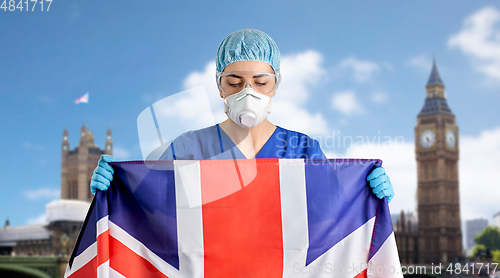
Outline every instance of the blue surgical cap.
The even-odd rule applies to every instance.
[[[234,62],[241,61],[260,61],[268,63],[273,68],[275,72],[278,72],[280,68],[280,53],[277,45],[267,34],[259,30],[251,29],[242,29],[227,36],[221,43],[218,49],[216,59],[216,67],[218,72],[222,72],[226,66]]]

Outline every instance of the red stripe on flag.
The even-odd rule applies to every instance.
[[[248,160],[224,161],[200,161],[201,169],[201,185],[203,208],[203,218],[205,261],[205,277],[242,277],[250,275],[252,277],[282,277],[283,267],[283,249],[279,173],[279,164],[277,159],[267,159],[265,160]],[[212,202],[206,202],[217,196],[225,196],[228,189],[241,188],[237,192]]]
[[[97,238],[97,261],[99,266],[103,263],[109,260],[109,230],[107,230],[99,235]]]
[[[360,273],[353,278],[367,278],[367,269],[364,270]]]
[[[82,267],[69,276],[67,277],[70,278],[97,278],[97,259],[95,256],[94,258]]]
[[[109,240],[110,262],[110,267],[121,274],[126,277],[143,277],[158,278],[169,278],[162,273],[153,265],[148,261],[130,249],[122,243],[110,235]]]

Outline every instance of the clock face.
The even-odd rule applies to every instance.
[[[454,148],[454,147],[456,143],[456,138],[454,132],[452,130],[448,130],[446,133],[446,142],[449,148]]]
[[[429,130],[424,130],[426,131],[423,131],[420,137],[420,144],[425,148],[429,148],[434,145],[435,139],[435,135],[433,131]]]

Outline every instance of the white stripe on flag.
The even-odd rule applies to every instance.
[[[103,263],[97,267],[97,277],[100,278],[110,278],[110,271],[109,260],[107,260],[107,261]]]
[[[109,277],[112,278],[127,278],[112,268],[109,268]]]
[[[294,265],[300,262],[300,266],[306,262],[307,250],[309,244],[308,239],[307,216],[307,206],[305,182],[305,174],[304,161],[297,159],[279,159],[279,165],[281,200],[283,240],[284,256],[284,260],[283,277],[294,277],[297,275],[294,271]]]
[[[68,263],[67,268],[65,274],[65,278],[71,275],[89,262],[94,258],[97,256],[97,243],[95,242],[86,249],[79,255],[74,258],[73,263],[71,269],[69,269],[69,265]]]
[[[108,231],[109,229],[109,216],[107,215],[99,220],[96,224],[96,233],[97,237],[103,233]],[[108,260],[100,265],[97,266],[97,277],[100,278],[110,278],[110,274],[109,259]],[[99,261],[99,256],[98,259]]]
[[[401,267],[395,239],[393,232],[386,240],[375,255],[371,259],[369,264],[369,268],[368,277],[379,278],[403,278],[403,275],[399,272],[401,271]]]
[[[199,161],[179,160],[174,160],[175,172],[176,192],[182,192],[186,200],[179,200],[182,202],[187,201],[187,203],[182,205],[187,206],[187,208],[198,207],[200,207],[202,203],[201,198],[201,184],[200,169],[200,165]],[[177,207],[181,209],[178,203]],[[183,206],[182,209],[187,209]]]
[[[203,277],[204,273],[204,254],[203,235],[201,185],[200,165],[199,161],[189,161],[175,160],[175,180],[177,212],[177,219],[178,239],[180,267],[183,277]]]
[[[109,260],[100,265],[97,269],[97,277],[102,278],[127,278],[109,266]]]
[[[109,216],[107,215],[99,220],[96,224],[97,233],[97,237],[102,233],[107,231],[109,228],[108,222],[109,218]]]

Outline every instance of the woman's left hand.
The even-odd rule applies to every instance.
[[[375,169],[367,176],[366,180],[370,182],[370,187],[372,188],[372,192],[380,199],[387,197],[389,203],[394,196],[393,186],[392,185],[389,178],[386,174],[384,167],[379,167]]]

